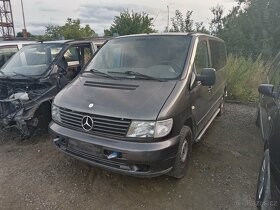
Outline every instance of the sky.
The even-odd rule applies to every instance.
[[[108,29],[113,21],[114,17],[118,15],[124,10],[128,9],[137,12],[145,12],[154,18],[154,26],[160,33],[164,30],[167,24],[167,4],[170,9],[170,18],[174,16],[175,10],[178,9],[184,13],[188,10],[193,11],[193,18],[195,22],[203,22],[207,26],[212,16],[209,8],[219,5],[223,6],[226,13],[236,4],[234,0],[153,0],[102,0],[50,0],[46,1],[40,0],[23,0],[26,22],[27,31],[33,34],[44,34],[45,26],[49,24],[63,25],[68,17],[75,19],[80,18],[82,25],[89,24],[94,31],[102,37],[104,29]],[[20,0],[11,1],[13,11],[15,30],[17,32],[21,31],[23,27],[22,13]]]

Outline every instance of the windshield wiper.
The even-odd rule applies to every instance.
[[[97,75],[105,77],[116,80],[119,80],[119,78],[117,78],[108,74],[95,69],[90,69],[90,71],[88,72],[90,72]]]
[[[8,76],[1,70],[0,69],[0,73],[4,75],[4,76]]]
[[[107,73],[118,74],[123,74],[131,76],[136,76],[141,77],[145,79],[152,80],[154,80],[162,82],[166,81],[166,80],[158,78],[153,77],[148,75],[133,71],[117,72],[112,72],[114,71],[110,72],[110,71]]]
[[[25,77],[26,78],[32,80],[36,79],[36,78],[22,74],[21,73],[13,72],[14,76],[13,74],[12,77],[17,76]]]
[[[3,78],[11,78],[9,76],[5,74],[1,69],[0,72],[0,73],[6,77]]]

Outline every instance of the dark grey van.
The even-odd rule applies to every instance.
[[[136,176],[155,176],[166,174],[178,178],[182,178],[189,161],[193,143],[199,141],[204,133],[216,116],[222,113],[226,88],[225,76],[226,54],[225,44],[221,39],[208,35],[191,33],[187,34],[169,34],[151,34],[127,36],[115,38],[107,42],[95,55],[91,61],[81,74],[55,97],[52,107],[52,115],[53,121],[49,124],[50,131],[54,137],[54,143],[61,150],[69,155],[97,166],[113,171]]]

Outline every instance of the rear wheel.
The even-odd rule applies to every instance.
[[[180,133],[180,141],[179,145],[178,150],[173,168],[169,173],[168,175],[175,178],[179,179],[183,177],[184,177],[191,155],[192,149],[192,133],[191,129],[187,126],[183,126]]]

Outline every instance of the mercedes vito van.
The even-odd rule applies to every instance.
[[[62,151],[69,155],[94,165],[113,171],[136,176],[155,176],[166,174],[178,178],[183,177],[190,158],[193,143],[199,141],[204,133],[216,116],[222,113],[226,91],[226,51],[224,42],[220,39],[209,35],[190,33],[186,34],[168,33],[166,34],[152,34],[125,36],[109,40],[95,55],[78,77],[74,80],[55,97],[52,106],[52,121],[49,126],[56,146]]]

